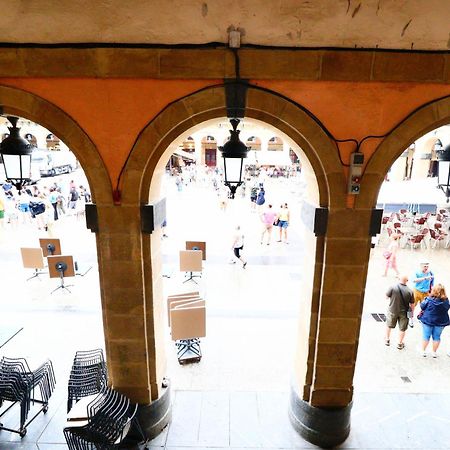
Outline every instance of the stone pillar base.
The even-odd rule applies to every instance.
[[[299,398],[297,392],[292,390],[291,395],[289,415],[292,424],[297,432],[306,440],[322,448],[331,448],[344,442],[348,436],[350,431],[350,415],[352,403],[345,407],[329,409],[315,407]]]
[[[139,405],[137,413],[139,423],[147,439],[153,439],[167,426],[171,419],[171,400],[170,387],[164,388],[164,390],[160,398],[148,405]]]

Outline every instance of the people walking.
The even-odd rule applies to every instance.
[[[404,342],[405,333],[408,327],[408,320],[407,313],[414,304],[414,295],[412,290],[407,286],[408,276],[404,275],[401,275],[397,284],[389,288],[386,293],[386,297],[389,299],[389,303],[386,318],[385,345],[390,346],[390,341],[391,331],[396,327],[397,323],[399,327],[399,334],[397,347],[400,351],[405,347]]]
[[[75,185],[73,188],[72,186],[69,194],[68,199],[69,210],[75,210],[77,205],[77,202],[79,198],[78,190],[77,192]]]
[[[261,206],[264,205],[265,201],[265,192],[264,187],[260,184],[259,192],[258,192],[256,200],[256,205],[258,205],[258,211],[259,211]]]
[[[240,226],[238,225],[235,230],[233,237],[232,248],[234,256],[234,257],[242,262],[242,266],[245,270],[246,264],[247,266],[247,261],[242,258],[241,254],[240,254],[243,249],[244,245],[244,235],[241,230]],[[237,261],[233,258],[233,259],[229,262],[234,263]]]
[[[280,206],[280,210],[278,214],[278,218],[279,222],[278,221],[279,233],[279,238],[278,242],[282,242],[284,240],[287,245],[288,241],[288,237],[287,230],[289,225],[290,217],[290,213],[287,202],[285,203]]]
[[[399,247],[399,242],[402,234],[392,234],[391,241],[386,250],[383,254],[386,260],[385,269],[383,276],[387,276],[388,270],[390,268],[395,271],[396,275],[399,275],[397,264],[397,255]]]
[[[432,357],[436,359],[438,350],[441,340],[441,334],[444,328],[450,324],[449,312],[450,304],[446,294],[444,286],[442,284],[438,284],[431,289],[430,295],[425,298],[420,304],[421,312],[418,317],[422,324],[423,333],[422,352],[422,356],[426,357],[427,355],[426,350],[431,337],[432,343]]]
[[[57,208],[58,202],[58,194],[54,187],[52,187],[51,186],[49,195],[48,197],[49,201],[52,205],[54,210],[54,221],[57,221],[59,217],[58,216],[58,212]]]
[[[254,210],[256,209],[256,204],[258,193],[258,188],[256,182],[251,188],[250,193],[251,209]]]
[[[265,243],[264,242],[264,237],[267,236],[267,245],[270,245],[271,239],[272,230],[274,225],[274,221],[275,221],[277,217],[277,213],[272,209],[272,205],[270,203],[267,208],[261,215],[261,220],[263,224],[263,229],[261,237],[261,244]]]

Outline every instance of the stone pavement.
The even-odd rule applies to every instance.
[[[180,366],[167,329],[168,375],[173,387],[173,419],[171,425],[151,443],[151,448],[182,449],[273,449],[314,448],[293,431],[287,416],[296,335],[297,317],[302,310],[296,294],[301,289],[302,271],[300,266],[302,247],[298,228],[302,190],[301,180],[269,180],[266,184],[267,200],[276,206],[285,201],[289,203],[292,215],[289,244],[273,242],[269,246],[260,244],[261,225],[257,213],[251,211],[248,199],[237,198],[229,202],[226,211],[220,211],[218,196],[209,188],[189,185],[179,194],[170,178],[165,188],[168,196],[168,238],[163,241],[164,265],[171,278],[165,280],[165,295],[197,287],[192,281],[183,285],[184,275],[177,270],[177,255],[186,240],[206,240],[208,257],[198,287],[207,301],[207,337],[202,340],[203,359],[197,364]],[[83,277],[74,277],[71,295],[61,291],[49,294],[58,284],[58,280],[42,277],[25,282],[30,271],[22,268],[19,247],[36,246],[37,238],[48,234],[27,226],[0,230],[0,270],[2,282],[0,329],[13,331],[24,327],[14,338],[0,349],[0,355],[27,357],[33,367],[47,357],[54,363],[58,384],[47,414],[37,416],[22,441],[18,434],[0,431],[0,449],[66,449],[62,432],[65,418],[67,378],[75,350],[102,347],[102,324],[94,236],[74,217],[66,217],[54,226],[53,235],[61,238],[64,253],[72,253],[81,265],[94,267]],[[401,351],[383,344],[384,323],[375,321],[371,313],[385,313],[386,305],[384,290],[396,280],[391,276],[383,278],[382,246],[372,249],[355,376],[355,389],[351,436],[341,447],[358,449],[423,448],[450,448],[450,388],[447,382],[450,360],[444,353],[450,349],[449,329],[444,331],[442,348],[437,359],[425,358],[419,355],[420,329],[418,324],[407,332],[405,349]],[[401,249],[398,257],[400,270],[411,273],[422,259],[429,259],[437,279],[449,286],[449,249],[413,250]],[[247,268],[229,264],[232,229],[239,222],[246,234],[244,255],[248,260]],[[14,409],[2,421],[14,427],[19,413]]]

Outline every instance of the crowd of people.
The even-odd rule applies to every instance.
[[[442,332],[446,326],[450,325],[449,309],[450,305],[444,285],[440,283],[435,283],[435,277],[428,262],[424,261],[420,265],[420,269],[415,272],[412,279],[413,288],[408,287],[409,276],[403,274],[398,276],[399,282],[387,289],[386,296],[389,301],[386,317],[385,345],[389,347],[391,332],[398,324],[399,331],[397,347],[400,351],[405,348],[404,338],[408,327],[414,328],[415,319],[421,322],[422,330],[422,338],[421,353],[423,357],[428,357],[427,349],[431,340],[431,357],[437,358],[437,351],[440,345]]]
[[[4,228],[9,227],[14,228],[21,224],[33,224],[40,230],[48,230],[54,222],[65,216],[80,216],[84,213],[85,203],[91,202],[91,196],[89,190],[86,186],[76,184],[74,180],[64,180],[61,178],[57,180],[52,180],[47,186],[42,183],[28,186],[24,186],[18,189],[9,182],[4,182],[0,188],[0,227]]]

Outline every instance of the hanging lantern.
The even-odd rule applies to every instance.
[[[225,179],[224,184],[229,187],[231,194],[231,198],[234,198],[237,189],[243,182],[243,176],[244,160],[247,156],[249,149],[239,138],[240,131],[237,131],[237,127],[240,122],[238,119],[231,119],[230,122],[233,128],[230,132],[230,139],[223,146],[218,148],[222,154],[224,161],[224,175]]]
[[[20,191],[24,185],[31,182],[31,159],[32,153],[35,147],[19,135],[20,130],[17,126],[18,117],[9,116],[7,117],[12,126],[8,128],[10,132],[9,136],[0,143],[0,153],[4,166],[6,179],[14,184],[18,191]]]

